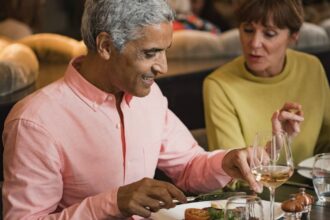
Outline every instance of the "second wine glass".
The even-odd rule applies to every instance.
[[[260,182],[269,189],[270,193],[270,218],[271,220],[275,219],[274,216],[275,189],[281,185],[285,182],[292,176],[294,169],[293,161],[289,139],[286,133],[269,134],[267,133],[257,133],[254,141],[252,147],[251,168],[254,175],[257,181]]]

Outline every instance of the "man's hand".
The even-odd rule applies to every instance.
[[[281,109],[275,112],[272,117],[272,125],[273,133],[277,133],[285,131],[288,135],[290,138],[294,138],[300,131],[300,125],[303,120],[304,120],[303,113],[301,105],[297,103],[288,102],[284,104],[284,105]]]
[[[147,218],[151,215],[151,212],[156,212],[162,208],[171,208],[176,205],[171,200],[176,199],[182,203],[186,203],[186,198],[182,191],[181,191],[173,185],[167,182],[160,181],[148,178],[143,179],[134,183],[120,187],[118,191],[117,198],[118,207],[122,214],[126,216],[137,215]]]
[[[246,180],[254,192],[262,192],[262,185],[260,184],[256,181],[254,176],[251,171],[250,164],[249,166],[252,156],[252,148],[248,147],[249,148],[236,149],[232,150],[227,153],[223,159],[222,163],[222,167],[225,172],[230,176],[234,178]]]

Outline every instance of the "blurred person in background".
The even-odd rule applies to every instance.
[[[24,37],[30,35],[36,31],[40,30],[41,24],[41,16],[43,5],[44,7],[45,0],[0,0],[0,35],[16,40]]]
[[[234,12],[237,6],[241,0],[190,0],[193,13],[201,18],[209,21],[214,24],[223,32],[229,30],[233,28],[236,28],[237,21]]]
[[[185,30],[194,30],[205,31],[216,34],[220,33],[220,29],[209,21],[205,19],[200,18],[199,16],[193,13],[190,0],[168,0],[168,1],[172,8],[175,12],[175,19],[173,22],[173,29],[174,31]]]
[[[292,152],[297,163],[317,153],[330,152],[330,91],[325,72],[321,63],[315,56],[289,49],[290,45],[295,44],[299,36],[299,31],[303,21],[303,7],[300,0],[249,0],[242,3],[238,9],[237,14],[239,22],[240,39],[243,55],[224,65],[208,76],[204,82],[204,103],[208,143],[210,150],[219,148],[228,149],[239,146],[252,145],[256,132],[267,130],[271,124],[269,119],[272,115],[274,109],[284,109],[294,113],[299,117],[304,116],[300,108],[304,109],[305,119],[301,127],[301,132],[292,143]],[[285,114],[279,111],[274,117],[281,121]],[[285,121],[281,123],[284,127],[288,125]]]

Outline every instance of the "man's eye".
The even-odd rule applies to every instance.
[[[145,52],[145,57],[148,58],[153,58],[154,57],[156,53],[154,52]]]

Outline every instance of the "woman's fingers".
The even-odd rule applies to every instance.
[[[301,104],[293,102],[286,102],[281,109],[282,112],[282,110],[287,111],[291,111],[295,110],[296,111],[300,111],[302,108]]]

